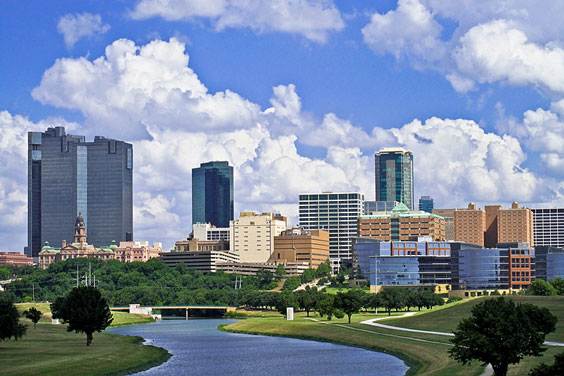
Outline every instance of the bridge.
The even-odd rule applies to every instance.
[[[165,305],[142,306],[139,304],[131,304],[128,306],[122,306],[110,307],[110,310],[121,311],[128,311],[129,313],[150,315],[151,316],[153,315],[152,310],[185,310],[185,315],[187,321],[189,317],[189,310],[192,309],[220,310],[224,310],[227,312],[236,310],[236,306],[223,306],[201,305],[181,305],[163,306]]]

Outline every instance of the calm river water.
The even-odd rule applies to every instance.
[[[346,375],[374,375],[391,376],[404,375],[408,368],[403,361],[393,356],[357,348],[319,342],[286,338],[227,333],[216,329],[219,324],[230,324],[238,321],[225,319],[203,320],[164,320],[154,323],[108,329],[108,331],[119,334],[140,336],[153,345],[165,348],[173,355],[168,361],[159,366],[137,374],[145,375],[307,375],[339,376]]]

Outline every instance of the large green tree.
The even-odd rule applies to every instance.
[[[364,300],[364,295],[361,290],[353,289],[344,292],[338,292],[335,298],[335,303],[336,307],[342,310],[348,317],[348,322],[350,325],[352,314],[359,312],[360,308],[362,308]]]
[[[542,345],[547,334],[555,330],[557,318],[546,308],[540,308],[531,304],[516,304],[511,300],[503,298],[489,299],[478,304],[472,309],[470,317],[462,320],[454,332],[455,336],[451,341],[455,346],[449,351],[450,357],[463,363],[468,364],[475,360],[492,365],[495,376],[506,376],[509,364],[517,364],[524,356],[540,356],[546,349]]]
[[[89,347],[92,341],[94,332],[100,332],[110,325],[113,320],[111,313],[106,300],[102,295],[98,289],[90,286],[81,286],[73,289],[68,295],[58,298],[51,306],[53,318],[58,318],[68,324],[67,331],[84,332],[87,337],[86,345]]]
[[[308,318],[311,310],[315,308],[316,304],[319,299],[319,293],[316,287],[311,288],[310,286],[306,286],[304,290],[297,291],[295,294],[300,308],[305,310]]]
[[[554,359],[554,363],[552,365],[548,365],[543,362],[538,366],[532,369],[528,376],[559,376],[564,375],[564,352],[555,355]]]
[[[546,296],[550,296],[557,295],[557,290],[549,283],[541,279],[536,279],[538,280],[533,281],[526,291],[527,295]]]
[[[0,293],[0,341],[7,340],[13,337],[16,340],[20,338],[25,334],[26,330],[26,326],[20,323],[19,322],[19,313],[9,297],[4,293]]]

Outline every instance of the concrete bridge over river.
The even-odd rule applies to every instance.
[[[151,316],[157,316],[152,313],[154,309],[155,310],[160,310],[162,313],[162,310],[185,310],[185,316],[188,321],[189,315],[189,309],[196,309],[200,310],[204,309],[209,310],[223,310],[227,312],[236,310],[236,307],[232,306],[223,306],[201,305],[176,305],[166,306],[160,305],[146,306],[142,306],[139,304],[129,304],[129,306],[124,306],[110,307],[111,310],[120,311],[127,311],[130,313],[139,314],[143,314]]]

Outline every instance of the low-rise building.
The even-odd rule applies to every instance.
[[[218,265],[225,263],[239,263],[239,257],[237,254],[227,251],[215,251],[211,250],[209,251],[199,251],[177,252],[167,252],[161,254],[161,261],[171,267],[181,263],[185,264],[188,268],[205,272],[216,272],[218,270]]]
[[[404,203],[399,203],[391,211],[381,212],[374,212],[369,215],[362,215],[358,217],[358,231],[359,237],[367,237],[377,239],[384,242],[391,241],[415,241],[421,236],[429,236],[435,241],[445,241],[445,222],[443,218],[435,214],[422,211],[411,211]]]
[[[29,257],[24,254],[16,252],[0,252],[0,265],[15,265],[20,266],[33,265],[33,258]]]
[[[209,251],[229,251],[229,241],[223,240],[201,240],[197,238],[188,238],[186,239],[175,242],[174,251],[177,252],[186,252]]]
[[[226,273],[230,273],[246,275],[256,275],[259,271],[264,270],[268,271],[274,274],[279,264],[275,262],[261,263],[250,263],[228,262],[217,263],[217,269],[225,272]],[[302,273],[309,268],[309,262],[288,262],[284,264],[285,272],[288,277],[304,274]]]
[[[307,262],[310,268],[317,268],[320,264],[329,260],[329,232],[321,230],[306,230],[299,228],[284,231],[279,235],[274,237],[274,251],[268,262],[282,263],[286,264],[290,262]]]
[[[156,242],[151,248],[147,241],[128,242],[120,242],[119,247],[114,240],[108,248],[113,250],[115,254],[115,259],[116,259],[122,262],[145,262],[153,258],[158,258],[163,251],[161,243]]]
[[[230,231],[229,227],[218,227],[214,226],[209,223],[195,223],[192,227],[192,238],[201,240],[202,241],[212,241],[221,240],[229,242],[230,236]]]

